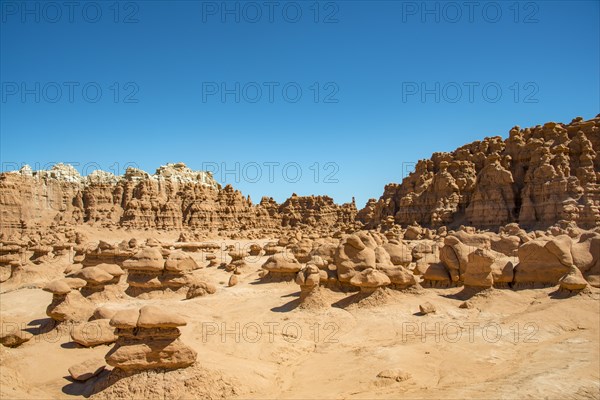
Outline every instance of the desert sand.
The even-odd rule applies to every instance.
[[[248,262],[251,266],[234,287],[226,286],[230,273],[218,267],[196,270],[203,279],[216,283],[217,293],[188,300],[178,298],[100,302],[96,304],[123,308],[152,304],[183,316],[188,324],[182,328],[182,340],[198,353],[198,364],[226,382],[221,385],[206,385],[202,389],[212,397],[265,398],[529,398],[598,398],[600,372],[599,364],[600,290],[595,289],[572,296],[562,295],[556,288],[513,290],[490,289],[469,299],[469,308],[459,308],[469,296],[461,296],[462,288],[436,289],[432,288],[401,292],[386,289],[383,296],[372,303],[356,303],[352,299],[357,294],[329,291],[326,301],[334,306],[321,309],[298,308],[299,288],[294,282],[261,282],[257,271],[268,256]],[[94,357],[104,358],[111,345],[85,348],[74,343],[66,330],[46,330],[51,323],[45,312],[52,294],[26,286],[0,294],[2,315],[35,335],[30,341],[16,348],[2,348],[1,388],[3,398],[71,398],[91,395],[98,380],[106,379],[107,371],[85,382],[73,381],[66,370],[73,365]],[[408,379],[382,378],[377,375],[386,370],[398,370]],[[436,307],[435,313],[420,316],[418,306],[428,302]],[[95,236],[119,239],[113,232],[98,231]],[[182,391],[177,398],[192,398]],[[154,236],[145,231],[138,237]],[[167,235],[155,235],[166,241]]]

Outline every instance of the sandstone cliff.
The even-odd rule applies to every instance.
[[[483,228],[495,228],[515,221],[527,229],[544,228],[562,220],[576,222],[580,227],[591,228],[600,225],[600,159],[597,155],[600,151],[600,114],[593,119],[584,121],[580,116],[568,124],[549,122],[543,125],[522,129],[516,126],[509,131],[509,138],[491,137],[465,145],[450,153],[434,153],[430,159],[418,161],[414,171],[399,184],[392,183],[386,186],[380,200],[370,199],[356,218],[370,228],[391,223],[406,225],[414,223],[429,227],[467,225]]]
[[[222,187],[215,181],[210,173],[192,170],[181,163],[162,166],[152,175],[137,169],[129,168],[122,177],[103,171],[95,171],[84,177],[69,165],[58,164],[48,171],[32,171],[27,165],[19,171],[0,174],[0,232],[8,233],[37,226],[89,224],[106,227],[170,229],[235,230],[259,228],[276,229],[286,226],[316,226],[330,228],[353,221],[356,213],[355,203],[337,205],[327,196],[293,196],[281,205],[266,197],[257,205],[253,205],[250,199],[229,185]]]

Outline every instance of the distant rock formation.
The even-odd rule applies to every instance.
[[[130,167],[122,177],[103,171],[95,171],[84,178],[71,165],[57,164],[49,170],[33,171],[27,165],[17,171],[0,174],[0,232],[10,233],[36,225],[72,226],[86,223],[106,227],[170,229],[228,230],[239,230],[256,228],[277,229],[283,226],[296,227],[304,225],[310,226],[329,227],[353,222],[357,211],[354,202],[337,206],[329,196],[309,196],[305,197],[294,195],[280,206],[272,198],[264,197],[258,205],[253,205],[250,199],[229,185],[222,187],[215,181],[210,172],[193,171],[181,163],[160,166],[154,175]]]
[[[467,225],[482,228],[496,228],[515,221],[527,229],[545,228],[560,221],[576,222],[581,228],[592,228],[600,224],[600,120],[599,116],[586,122],[579,116],[568,124],[549,122],[543,125],[522,129],[516,126],[510,130],[508,139],[492,137],[465,145],[450,153],[434,153],[430,159],[418,161],[414,171],[399,184],[392,183],[386,186],[380,200],[370,199],[364,208],[358,212],[357,219],[370,228],[392,224],[406,225],[415,223],[430,227]]]

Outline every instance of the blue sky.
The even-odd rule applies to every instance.
[[[128,163],[152,172],[162,163],[183,161],[193,169],[210,168],[221,183],[231,183],[257,202],[263,194],[282,201],[291,194],[328,194],[341,203],[355,196],[360,209],[369,197],[379,198],[386,183],[402,181],[403,172],[419,159],[488,136],[505,135],[513,125],[530,126],[550,121],[568,122],[576,116],[591,118],[600,112],[599,1],[478,2],[471,10],[461,2],[344,1],[340,2],[197,2],[193,1],[81,2],[71,10],[63,3],[23,2],[1,1],[1,82],[0,155],[3,171],[25,163],[40,167],[59,161],[76,163],[84,172],[99,168],[121,172]]]

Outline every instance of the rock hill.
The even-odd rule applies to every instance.
[[[257,206],[230,185],[223,187],[217,183],[209,172],[193,171],[182,163],[162,165],[153,175],[130,167],[122,177],[103,171],[95,171],[87,176],[81,176],[71,165],[57,164],[49,170],[33,171],[28,165],[17,171],[0,174],[0,232],[7,233],[29,227],[37,226],[90,224],[105,227],[172,229],[234,230],[258,228],[275,229],[287,226],[292,227],[304,225],[326,227],[332,227],[354,221],[356,210],[354,203],[338,205],[328,196],[309,196],[305,197],[294,195],[280,206],[272,198],[264,197]]]
[[[369,228],[395,223],[403,225],[416,223],[428,227],[469,225],[479,228],[496,228],[515,221],[527,229],[545,228],[561,220],[576,222],[581,228],[592,228],[600,224],[600,114],[593,119],[584,121],[580,116],[568,124],[550,122],[530,128],[512,127],[506,140],[496,136],[465,145],[449,153],[443,152],[434,153],[430,159],[420,160],[411,174],[404,178],[401,184],[392,183],[386,186],[380,200],[370,199],[356,217]]]

